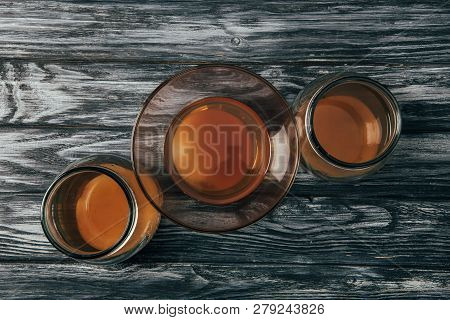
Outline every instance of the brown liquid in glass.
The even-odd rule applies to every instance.
[[[268,132],[263,122],[256,112],[246,105],[234,99],[221,97],[212,97],[197,101],[188,106],[180,112],[172,124],[166,137],[166,153],[167,165],[175,182],[184,193],[196,199],[207,203],[221,205],[232,203],[245,197],[255,190],[262,181],[267,170],[270,158],[270,142]]]
[[[88,181],[80,191],[76,203],[76,221],[79,233],[83,240],[90,246],[100,251],[108,249],[118,242],[125,230],[128,223],[130,209],[123,189],[113,179],[106,175],[101,174]]]
[[[314,133],[319,143],[324,150],[333,157],[341,161],[349,163],[363,163],[374,159],[378,155],[380,147],[382,143],[382,126],[378,118],[369,106],[359,99],[353,96],[339,95],[330,95],[319,100],[314,111],[313,120]]]
[[[74,218],[77,232],[81,238],[82,247],[88,246],[96,249],[102,251],[110,248],[117,243],[123,236],[129,222],[130,210],[129,203],[124,191],[116,181],[110,177],[104,174],[98,174],[81,184],[78,191],[76,191],[74,209]],[[134,196],[138,206],[139,210],[137,222],[133,234],[125,246],[125,248],[134,246],[143,238],[145,234],[151,235],[157,227],[159,223],[159,215],[157,211],[148,201],[142,192],[135,192]],[[115,165],[105,164],[126,180],[129,186],[134,190],[140,190],[132,170]],[[159,205],[161,205],[162,199],[161,193],[154,181],[151,177],[146,177],[141,181],[146,187],[153,200]]]

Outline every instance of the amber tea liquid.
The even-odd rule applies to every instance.
[[[51,203],[55,224],[59,234],[70,247],[71,251],[76,252],[80,251],[84,254],[93,254],[110,249],[121,241],[131,223],[131,205],[133,205],[127,197],[122,185],[118,181],[107,174],[93,170],[86,169],[69,175],[55,190],[51,196]],[[138,245],[146,235],[152,234],[159,223],[159,213],[148,201],[143,193],[135,192],[134,196],[139,212],[131,235],[122,249],[126,250],[131,247]],[[134,190],[140,190],[132,170],[118,165],[105,163],[103,165],[127,181],[128,186]],[[160,203],[162,199],[157,185],[154,180],[149,177],[141,180],[156,203]]]
[[[335,87],[318,101],[313,113],[313,130],[319,144],[329,155],[340,161],[348,163],[363,163],[375,159],[382,149],[385,144],[388,135],[386,131],[388,127],[386,123],[386,112],[383,107],[383,102],[377,97],[376,93],[365,87],[359,84],[353,83]]]
[[[75,202],[75,213],[77,228],[82,239],[90,246],[100,251],[105,250],[117,243],[125,231],[128,222],[129,212],[129,204],[124,192],[118,183],[104,173],[93,178],[85,184],[76,197]]]
[[[244,198],[256,189],[263,179],[268,167],[270,159],[270,141],[268,131],[259,115],[250,107],[234,99],[222,97],[211,97],[194,102],[182,110],[174,120],[166,136],[165,152],[166,165],[175,182],[184,193],[196,199],[210,204],[225,205]]]

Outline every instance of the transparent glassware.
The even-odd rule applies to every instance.
[[[376,81],[356,73],[345,72],[332,74],[321,77],[310,83],[297,97],[292,105],[296,119],[299,136],[300,165],[307,171],[326,180],[337,181],[347,181],[358,180],[380,169],[392,153],[400,137],[401,125],[401,119],[399,107],[395,98],[388,89]],[[318,105],[327,105],[329,109],[322,107],[322,114],[318,114]],[[351,133],[350,126],[354,129],[352,133],[342,137],[342,132]],[[331,110],[333,104],[341,109]],[[323,119],[320,123],[319,116]]]
[[[263,217],[275,207],[289,190],[294,180],[298,166],[298,136],[294,118],[286,101],[272,85],[261,77],[245,69],[226,65],[205,65],[190,69],[175,75],[162,84],[147,98],[135,124],[132,141],[132,161],[137,178],[141,183],[148,176],[154,177],[161,187],[164,196],[161,204],[155,204],[162,213],[175,222],[188,228],[204,232],[222,232],[234,230],[250,225]],[[181,138],[178,142],[176,130],[185,122],[196,123],[201,117],[198,111],[217,110],[222,112],[219,117],[212,112],[203,118],[213,129],[228,117],[233,121],[248,123],[254,128],[255,138],[247,140],[268,152],[260,152],[254,162],[262,165],[256,169],[250,183],[233,193],[233,188],[221,190],[222,194],[213,192],[220,189],[222,181],[215,176],[205,180],[197,179],[201,175],[194,171],[192,176],[174,173],[172,166],[173,162],[189,161],[188,157],[180,156],[172,162],[170,158],[189,144],[195,154],[197,146],[195,139],[187,143]],[[224,186],[228,178],[221,174]],[[147,188],[143,186],[144,193],[148,194]],[[193,190],[192,185],[198,188]]]
[[[56,178],[49,188],[44,197],[41,209],[41,221],[44,232],[50,242],[61,252],[71,257],[88,263],[99,264],[109,264],[121,262],[129,258],[138,252],[150,241],[157,229],[160,221],[160,213],[147,199],[140,187],[133,172],[131,162],[124,158],[114,155],[94,155],[82,159],[71,164]],[[155,180],[148,178],[143,182],[147,187],[147,191],[155,203],[162,203],[162,194]],[[99,228],[99,224],[108,228]]]

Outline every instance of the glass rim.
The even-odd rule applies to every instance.
[[[243,189],[244,191],[237,196],[232,194],[228,195],[227,200],[233,199],[231,202],[216,201],[213,197],[207,199],[211,202],[205,201],[204,196],[201,192],[194,190],[190,190],[187,184],[179,173],[177,168],[171,164],[172,154],[170,139],[173,139],[175,133],[178,128],[183,116],[187,115],[197,105],[203,105],[199,102],[203,102],[209,100],[215,101],[224,98],[216,96],[212,96],[192,102],[191,104],[184,107],[173,120],[168,129],[166,134],[164,148],[164,165],[168,170],[175,184],[187,195],[197,200],[197,201],[212,205],[223,206],[229,205],[233,202],[241,200],[253,192],[263,180],[267,173],[268,172],[273,152],[267,128],[264,125],[262,128],[258,126],[267,136],[267,150],[268,155],[264,155],[267,157],[266,165],[260,167],[254,183],[249,188]],[[236,103],[247,106],[237,99],[227,97],[226,99],[232,100]],[[250,109],[261,122],[263,123],[263,121],[253,109]],[[262,138],[263,141],[266,136],[265,135]]]
[[[49,241],[57,250],[70,257],[81,260],[87,260],[102,257],[116,250],[122,246],[130,235],[137,221],[138,212],[136,199],[132,190],[125,180],[121,176],[109,169],[96,166],[82,166],[78,167],[72,168],[58,175],[48,188],[43,198],[41,208],[41,225],[45,235]],[[107,175],[117,183],[123,191],[127,199],[129,210],[129,216],[127,225],[118,241],[109,248],[90,254],[81,254],[70,251],[60,244],[54,237],[49,229],[49,222],[47,218],[48,206],[48,201],[51,197],[66,180],[74,176],[84,172],[94,172]],[[55,226],[55,230],[59,233],[59,231]]]
[[[383,85],[377,81],[365,76],[354,73],[342,73],[341,76],[322,86],[316,91],[308,103],[305,118],[305,127],[307,137],[312,147],[322,159],[335,166],[345,169],[361,170],[366,169],[382,161],[392,153],[399,140],[401,131],[401,116],[398,103],[393,94]],[[338,85],[348,83],[353,81],[362,84],[376,91],[395,113],[395,126],[392,138],[385,149],[379,154],[371,160],[359,163],[351,163],[340,160],[328,153],[320,144],[314,132],[313,125],[314,112],[318,102],[325,94]]]
[[[139,185],[144,194],[149,201],[160,213],[171,221],[190,230],[202,233],[211,234],[221,234],[238,230],[253,224],[261,220],[269,214],[278,206],[288,193],[295,181],[296,174],[300,165],[298,149],[295,155],[293,173],[281,197],[268,209],[266,213],[255,220],[242,225],[230,228],[225,228],[219,231],[212,230],[208,230],[204,228],[198,228],[184,223],[170,214],[168,214],[158,205],[154,201],[147,191],[142,182],[138,172],[136,156],[135,144],[137,137],[138,125],[145,111],[148,104],[160,91],[163,88],[172,81],[185,75],[197,71],[201,69],[219,67],[234,69],[251,75],[269,87],[275,92],[284,103],[286,107],[282,114],[287,113],[294,127],[294,132],[297,142],[299,141],[299,134],[294,115],[289,105],[284,96],[280,94],[273,84],[258,74],[246,68],[226,63],[205,63],[207,64],[196,65],[175,73],[170,76],[156,87],[150,94],[142,104],[139,112],[134,122],[131,140],[131,161],[134,172]]]

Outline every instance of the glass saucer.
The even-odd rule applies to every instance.
[[[134,170],[144,192],[148,198],[162,213],[175,222],[188,228],[205,232],[223,232],[238,229],[249,225],[262,218],[276,206],[285,195],[293,183],[298,165],[298,135],[294,118],[286,101],[272,85],[261,77],[247,70],[238,67],[225,65],[205,65],[189,69],[173,76],[154,90],[146,100],[134,126],[132,142],[132,158]],[[270,150],[262,163],[267,165],[254,170],[255,178],[238,189],[216,195],[220,183],[227,184],[227,175],[218,170],[207,179],[200,175],[200,180],[190,179],[190,175],[182,176],[179,166],[175,171],[171,165],[174,155],[185,151],[183,144],[174,146],[176,135],[173,128],[179,126],[192,106],[198,107],[203,110],[213,110],[203,118],[211,128],[215,128],[231,114],[236,118],[236,122],[251,123],[254,129],[249,129],[256,138],[244,140],[252,147],[241,149],[237,153],[241,158],[247,149],[264,156],[264,150]],[[162,203],[154,203],[143,181],[150,176],[158,181],[163,194]],[[267,134],[268,147],[263,149],[257,142],[264,140],[257,135],[261,132]],[[219,114],[225,107],[221,101],[234,105],[237,109],[228,113]],[[196,147],[194,139],[191,147]],[[193,185],[199,189],[191,189]],[[250,118],[256,119],[252,123]],[[197,172],[193,172],[195,178]]]

